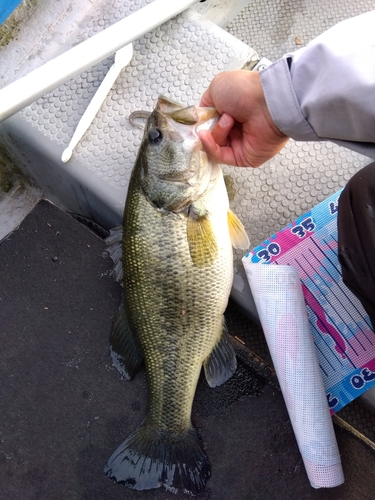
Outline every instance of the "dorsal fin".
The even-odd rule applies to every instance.
[[[236,194],[236,189],[235,182],[230,174],[226,174],[223,176],[225,185],[227,191],[228,197],[230,203],[233,202]]]

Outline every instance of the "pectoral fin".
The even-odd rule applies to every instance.
[[[110,351],[113,363],[118,370],[126,379],[131,380],[136,374],[143,362],[143,357],[137,343],[136,339],[127,319],[123,306],[121,306],[114,322],[112,332],[110,338]]]
[[[197,217],[192,214],[188,216],[187,223],[187,236],[191,258],[194,264],[199,268],[203,268],[209,266],[217,258],[218,250],[216,239],[214,235],[211,223],[207,215]]]
[[[244,227],[242,223],[230,208],[228,211],[228,223],[231,241],[234,248],[244,250],[249,248],[250,242],[248,236]]]
[[[223,329],[221,337],[218,343],[203,364],[205,375],[207,382],[210,387],[216,387],[227,381],[234,373],[237,367],[237,362],[234,349],[230,341],[229,334],[228,334],[224,320],[223,321]]]

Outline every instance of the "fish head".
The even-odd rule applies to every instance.
[[[162,211],[182,212],[205,192],[211,181],[217,174],[217,166],[210,161],[203,149],[197,132],[203,128],[210,130],[216,122],[219,116],[215,108],[207,108],[196,106],[184,107],[164,97],[159,97],[155,108],[148,118],[135,168],[138,169],[139,182],[145,196],[156,208]]]

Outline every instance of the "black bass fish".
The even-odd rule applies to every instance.
[[[215,108],[183,107],[160,96],[154,110],[149,116],[129,185],[123,220],[122,259],[123,304],[115,321],[110,341],[113,361],[122,374],[131,379],[144,361],[147,375],[149,406],[145,420],[115,451],[106,463],[105,474],[117,482],[138,490],[163,487],[172,492],[183,491],[195,496],[203,489],[210,475],[210,462],[191,422],[191,408],[202,365],[208,384],[213,387],[223,384],[236,370],[236,357],[226,329],[223,314],[226,308],[232,284],[233,270],[232,244],[238,248],[248,248],[249,242],[243,226],[230,209],[221,168],[210,161],[202,149],[196,129],[211,124],[218,116]],[[122,235],[115,231],[108,241],[115,247]],[[115,248],[112,252],[120,258]]]

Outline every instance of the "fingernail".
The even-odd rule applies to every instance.
[[[228,114],[224,113],[220,118],[218,122],[221,127],[227,127],[231,122],[231,118]]]

